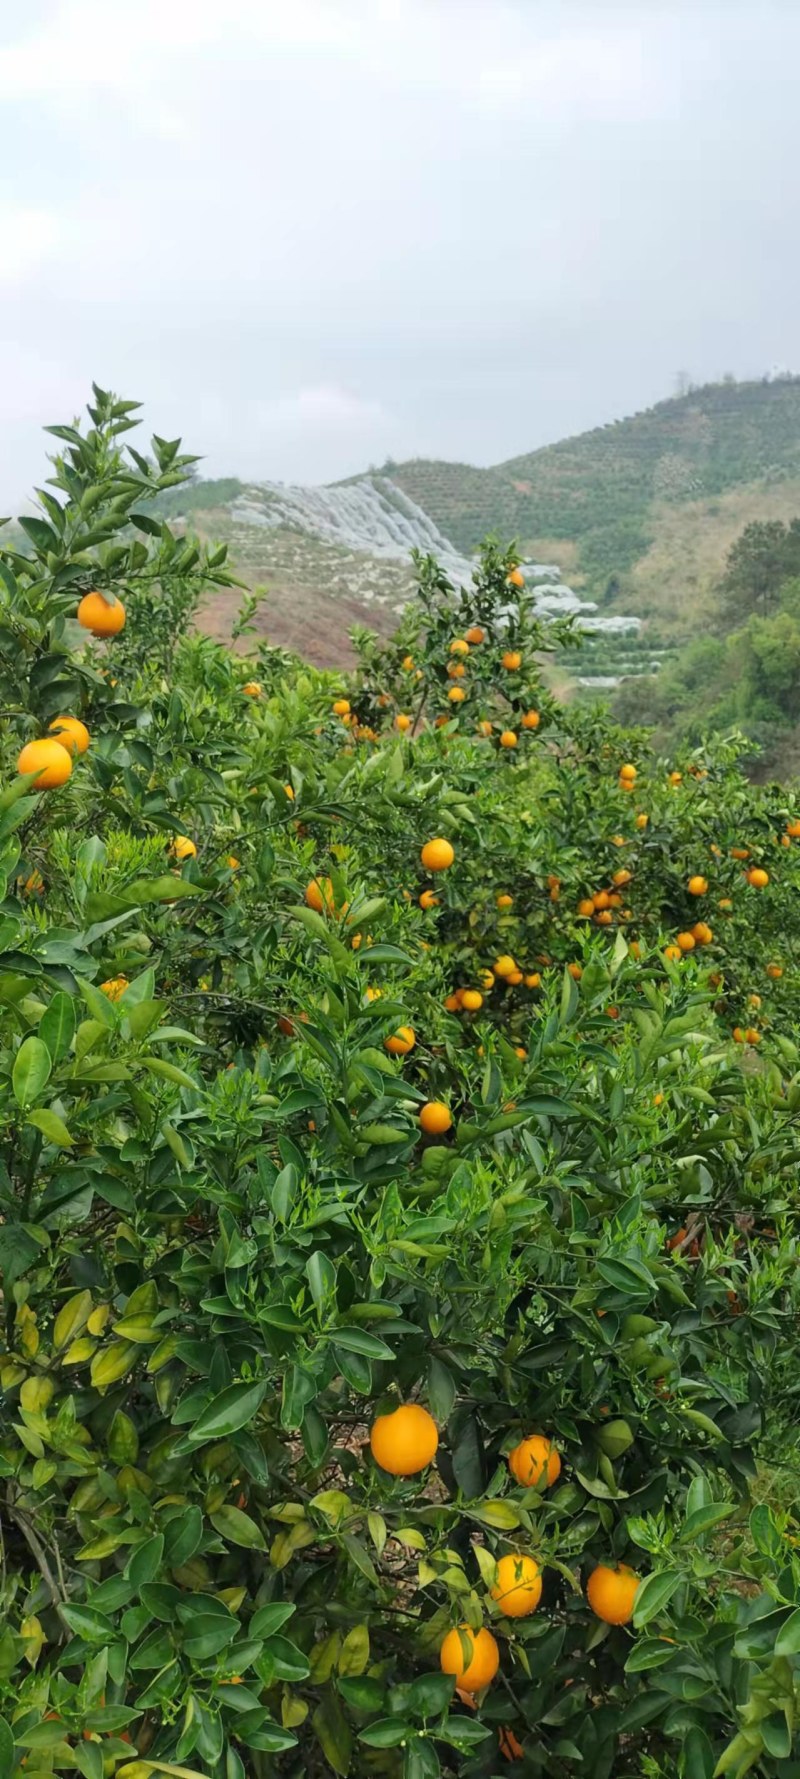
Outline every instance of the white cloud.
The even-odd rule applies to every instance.
[[[51,212],[0,201],[0,285],[14,285],[22,282],[56,249],[61,233],[58,217]]]

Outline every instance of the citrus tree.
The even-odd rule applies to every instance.
[[[515,553],[490,542],[464,595],[422,562],[420,599],[388,649],[362,638],[360,667],[345,682],[263,647],[246,663],[186,628],[204,586],[233,582],[224,559],[139,509],[194,461],[160,439],[146,458],[118,444],[132,407],[96,390],[89,432],[64,427],[45,519],[24,524],[31,547],[0,554],[5,600],[0,655],[8,707],[2,742],[0,1016],[0,1390],[0,1771],[12,1777],[235,1779],[529,1775],[795,1776],[800,1536],[791,1501],[772,1501],[762,1457],[791,1444],[797,1319],[797,842],[800,824],[784,789],[746,784],[734,741],[668,764],[649,757],[645,737],[555,704],[540,680],[549,634],[530,607]]]

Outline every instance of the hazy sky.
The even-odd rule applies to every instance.
[[[150,425],[207,454],[206,472],[305,480],[333,479],[386,457],[424,453],[490,463],[671,394],[680,368],[697,378],[800,367],[797,204],[800,8],[790,0],[409,0],[0,0],[0,329],[4,422],[0,436],[0,500],[13,504],[42,472],[41,423],[71,418],[86,399],[90,377],[146,402]]]

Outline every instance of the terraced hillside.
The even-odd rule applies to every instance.
[[[555,557],[576,585],[580,576],[596,598],[603,595],[610,580],[624,579],[660,540],[676,510],[747,490],[751,507],[776,486],[783,488],[795,512],[800,510],[800,378],[784,377],[772,380],[710,384],[645,411],[484,470],[458,464],[418,460],[391,466],[390,475],[462,550],[472,551],[488,529],[519,538],[527,552]],[[680,560],[666,564],[668,578],[680,578]]]

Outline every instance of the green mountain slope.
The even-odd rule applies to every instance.
[[[611,577],[626,577],[660,540],[670,514],[685,505],[708,502],[757,483],[759,489],[795,481],[800,498],[800,376],[771,380],[709,384],[633,416],[483,470],[456,464],[417,460],[388,468],[386,473],[416,501],[460,550],[472,551],[489,528],[519,538],[527,555],[554,556],[575,583],[577,573],[595,596],[602,596]]]

